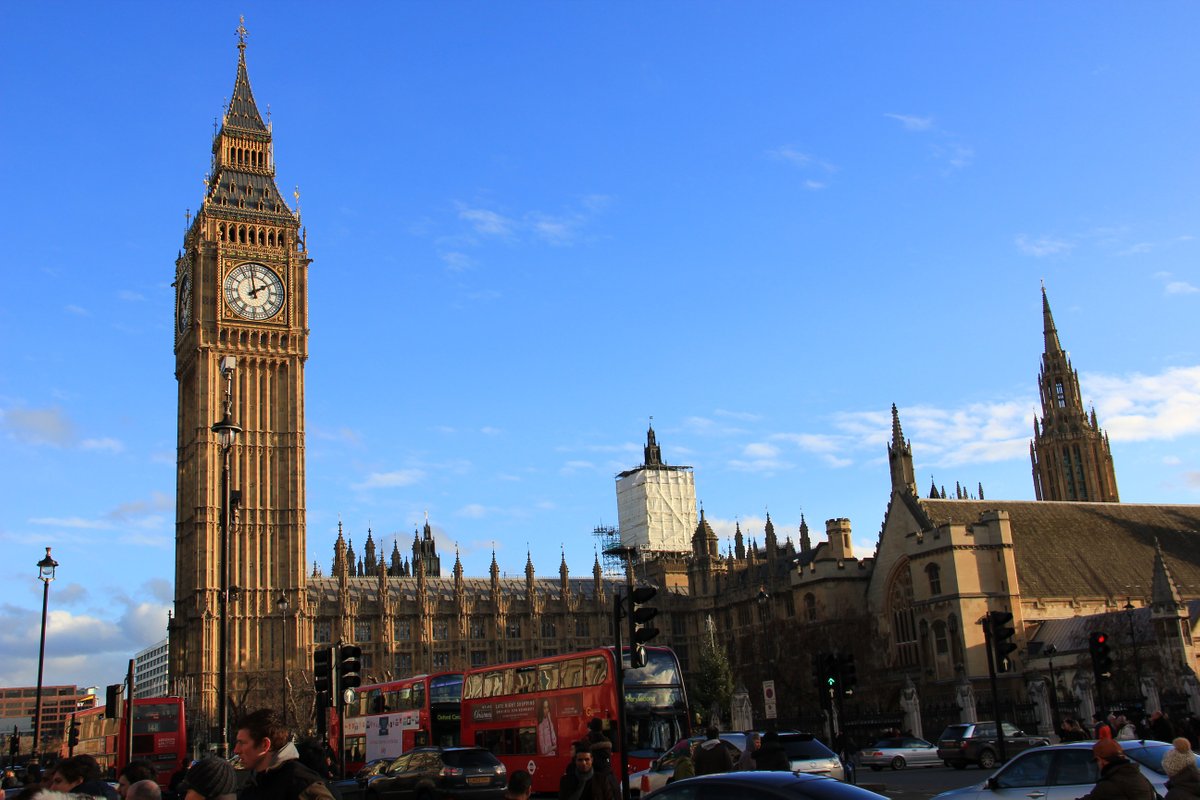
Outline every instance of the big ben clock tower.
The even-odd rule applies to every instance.
[[[239,26],[238,60],[234,91],[212,145],[212,163],[203,203],[189,227],[175,269],[175,372],[178,383],[178,421],[175,610],[170,627],[171,692],[183,695],[203,732],[217,724],[222,629],[227,633],[230,714],[267,704],[278,709],[290,669],[300,669],[308,635],[297,621],[306,618],[304,404],[304,366],[307,355],[307,252],[298,214],[289,208],[276,186],[271,127],[263,121],[252,95],[245,59],[245,27]],[[222,606],[222,449],[212,425],[223,417],[228,389],[229,417],[243,430],[229,451],[229,487],[234,498],[228,542],[228,581],[233,590],[227,608]]]

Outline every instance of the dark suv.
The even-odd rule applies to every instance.
[[[996,722],[977,722],[950,725],[942,733],[938,741],[937,755],[948,766],[963,770],[968,764],[977,764],[984,769],[993,769],[1000,761]],[[1049,739],[1039,736],[1029,736],[1009,723],[1002,723],[1006,756],[1010,757],[1031,747],[1049,745]]]
[[[503,795],[507,779],[506,768],[489,750],[475,747],[443,748],[422,746],[398,757],[376,776],[366,778],[365,797],[369,800],[441,800],[449,797],[476,800],[499,800]]]

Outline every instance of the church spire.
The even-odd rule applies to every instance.
[[[247,31],[244,24],[244,17],[241,17],[237,31],[239,38],[238,48],[239,54],[237,72],[233,94],[224,116],[223,127],[230,127],[245,131],[264,133],[268,131],[255,102],[249,81],[245,55]]]
[[[661,450],[656,441],[656,437],[655,432],[652,426],[652,416],[651,422],[647,432],[647,442],[644,448],[644,466],[663,466],[664,463],[661,457]]]
[[[1041,288],[1042,294],[1044,338],[1044,345],[1045,353],[1063,353],[1051,311],[1044,283]]]
[[[897,406],[893,403],[891,408],[892,420],[892,436],[888,446],[888,455],[891,477],[892,491],[906,491],[914,496],[917,491],[912,455],[911,443],[905,439],[900,422]]]
[[[1094,411],[1090,416],[1082,401],[1078,374],[1061,345],[1043,285],[1042,289],[1045,350],[1038,379],[1042,412],[1041,422],[1035,417],[1035,435],[1030,447],[1035,493],[1037,500],[1101,502],[1120,502],[1108,437],[1099,426]]]

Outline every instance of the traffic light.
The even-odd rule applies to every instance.
[[[854,689],[857,684],[857,678],[855,658],[853,653],[848,653],[841,656],[839,669],[841,688],[843,692],[847,695],[853,694]]]
[[[644,644],[658,636],[659,630],[649,624],[658,614],[658,609],[645,605],[657,595],[657,588],[650,586],[640,586],[632,590],[629,596],[629,630],[630,668],[637,669],[646,665]]]
[[[820,688],[828,690],[833,690],[837,688],[839,684],[839,660],[837,655],[833,654],[825,654],[822,656],[821,673],[821,679]]]
[[[1091,658],[1095,677],[1098,682],[1110,681],[1112,677],[1112,660],[1107,635],[1103,632],[1095,631],[1090,633],[1089,640],[1089,651]]]
[[[1016,644],[1012,640],[1016,634],[1013,625],[1013,613],[1005,611],[991,611],[988,615],[995,667],[998,672],[1008,672],[1011,666],[1009,655],[1018,649]]]
[[[121,700],[121,696],[123,687],[122,683],[113,685],[108,685],[106,689],[106,695],[104,717],[110,719],[115,719],[120,716]]]
[[[338,659],[338,690],[358,687],[361,683],[361,648],[355,645],[340,645]]]
[[[813,684],[819,691],[825,687],[825,669],[826,655],[822,653],[814,653],[812,660],[812,676]]]
[[[79,744],[79,739],[80,723],[72,718],[69,729],[68,736],[68,744],[70,748],[73,748]]]
[[[20,736],[18,728],[15,724],[9,742],[9,754],[14,764],[16,758],[19,754],[20,748]]]
[[[315,650],[313,655],[314,663],[314,688],[318,695],[324,694],[327,698],[332,695],[333,685],[333,672],[332,667],[333,647],[326,647]]]

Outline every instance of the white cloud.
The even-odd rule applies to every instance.
[[[1165,285],[1165,292],[1168,294],[1190,294],[1200,292],[1200,288],[1184,281],[1171,281]]]
[[[1025,234],[1019,234],[1015,240],[1016,247],[1024,254],[1036,257],[1043,257],[1068,253],[1074,248],[1074,244],[1067,241],[1046,236],[1033,238]]]
[[[113,523],[105,520],[89,519],[78,517],[39,517],[28,520],[32,524],[41,526],[76,529],[113,529]]]
[[[407,469],[381,473],[372,473],[367,476],[366,480],[352,487],[356,489],[391,488],[408,486],[418,482],[424,478],[425,473],[418,469]]]
[[[455,513],[459,516],[476,519],[482,518],[488,515],[488,510],[484,505],[474,503],[464,506]]]
[[[439,258],[443,261],[449,271],[454,272],[462,272],[474,266],[476,262],[468,255],[458,251],[447,251],[439,254]]]
[[[779,448],[769,444],[760,442],[746,445],[743,449],[743,454],[748,457],[761,459],[764,458],[773,458],[779,455]]]
[[[3,411],[3,421],[5,426],[16,438],[29,444],[41,445],[65,446],[73,443],[75,436],[75,427],[73,423],[59,407],[29,409],[23,408],[13,408]]]
[[[1081,382],[1088,394],[1093,397],[1102,426],[1108,431],[1113,441],[1173,440],[1181,436],[1200,433],[1200,366],[1172,368],[1158,375],[1135,374],[1127,376],[1085,375]]]
[[[767,151],[768,156],[776,160],[783,161],[801,169],[813,169],[831,173],[836,171],[837,167],[831,163],[818,158],[809,153],[804,152],[791,145],[783,145]]]
[[[83,440],[80,444],[81,449],[86,450],[103,451],[113,453],[119,453],[124,451],[124,446],[122,442],[114,438],[108,437],[88,439]]]
[[[510,235],[514,226],[514,221],[496,212],[487,209],[460,207],[459,212],[459,218],[469,223],[476,232],[485,235],[506,237]]]
[[[90,316],[90,311],[80,306],[73,304],[69,304],[64,307],[64,310],[71,314],[78,316]]]
[[[580,470],[591,470],[596,468],[592,462],[584,460],[568,460],[560,470],[560,474],[568,475]]]
[[[912,115],[906,115],[890,113],[884,113],[885,117],[899,121],[906,130],[915,132],[932,130],[934,126],[934,121],[932,117],[923,117]]]
[[[118,292],[118,298],[123,301],[128,302],[143,302],[146,300],[145,296],[140,293],[130,290],[122,290]]]

